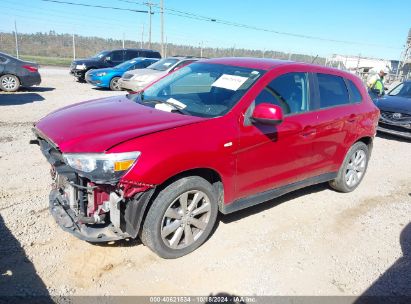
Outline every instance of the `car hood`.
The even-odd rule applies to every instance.
[[[106,151],[116,145],[125,141],[152,133],[182,126],[206,120],[205,118],[190,116],[162,111],[136,103],[123,96],[119,96],[85,102],[66,107],[49,114],[38,122],[35,126],[37,132],[41,137],[45,137],[53,142],[64,153],[97,153]]]
[[[411,115],[411,99],[409,98],[394,96],[385,96],[381,98],[380,98],[375,101],[375,103],[379,109],[383,111],[396,112],[404,113],[409,114]]]
[[[110,73],[117,72],[115,73],[120,73],[120,74],[124,73],[124,70],[111,68],[102,68],[98,69],[92,69],[88,72],[94,74],[103,72]]]
[[[73,61],[74,64],[76,65],[80,65],[84,64],[87,65],[91,63],[95,63],[100,61],[98,60],[90,58],[86,58],[88,59],[78,59]]]

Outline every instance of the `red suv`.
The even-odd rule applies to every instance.
[[[69,106],[52,113],[40,120],[33,129],[43,153],[51,164],[54,183],[50,196],[50,209],[58,224],[65,230],[86,241],[99,242],[140,237],[143,243],[163,258],[176,258],[195,250],[207,239],[215,223],[218,212],[226,214],[270,200],[291,191],[314,184],[328,182],[335,189],[342,192],[350,192],[358,186],[366,171],[379,114],[359,78],[339,70],[307,64],[260,59],[223,58],[200,61],[178,70],[137,93],[91,101]]]

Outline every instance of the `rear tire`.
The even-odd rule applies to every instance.
[[[120,91],[122,90],[118,82],[120,78],[121,77],[113,77],[110,82],[110,89],[113,91]]]
[[[351,147],[347,153],[343,163],[341,166],[336,179],[329,182],[330,186],[334,189],[340,192],[346,193],[351,192],[358,187],[362,180],[366,172],[368,166],[369,154],[369,150],[366,144],[362,142],[357,142]]]
[[[11,74],[7,74],[0,77],[0,89],[6,92],[16,92],[20,87],[20,82],[17,76]]]
[[[177,258],[185,255],[193,251],[203,244],[209,236],[214,226],[218,212],[217,197],[215,191],[210,183],[201,177],[193,176],[180,179],[171,184],[159,192],[157,197],[154,200],[148,212],[142,228],[141,239],[144,244],[161,257],[169,259]]]

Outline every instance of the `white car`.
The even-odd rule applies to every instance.
[[[193,62],[200,60],[202,58],[184,57],[170,57],[160,60],[144,69],[137,69],[129,71],[123,74],[122,78],[118,82],[121,88],[130,91],[138,91],[142,89],[151,83],[176,70]]]

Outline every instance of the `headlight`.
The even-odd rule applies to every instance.
[[[82,65],[76,65],[76,69],[78,70],[82,70],[86,69],[86,65],[84,64],[80,64]]]
[[[137,152],[117,153],[110,153],[106,154],[102,153],[82,154],[63,154],[66,163],[81,175],[95,182],[116,182],[134,165],[141,154],[140,152],[136,151]]]
[[[108,73],[104,72],[99,72],[101,73],[97,73],[96,76],[100,77],[103,76],[104,76]]]

